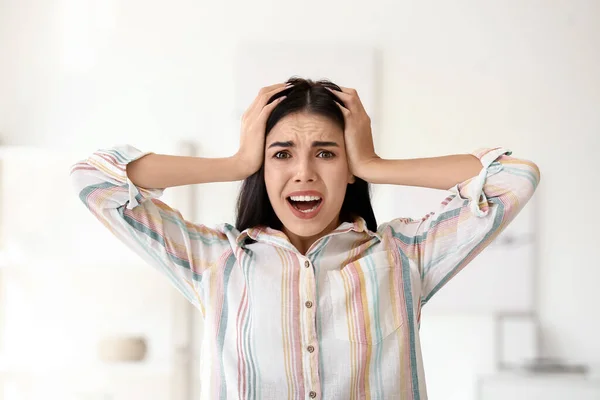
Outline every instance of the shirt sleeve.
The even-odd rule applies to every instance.
[[[162,189],[150,190],[135,186],[126,175],[126,167],[129,163],[147,154],[131,146],[126,145],[97,151],[86,160],[77,163],[71,167],[72,182],[79,197],[95,217],[107,227],[116,237],[139,255],[146,261],[168,277],[171,282],[191,303],[202,310],[202,304],[198,295],[203,273],[216,264],[218,260],[231,246],[225,232],[188,222],[182,216],[180,212],[158,200],[163,193]]]
[[[421,219],[399,218],[392,220],[389,224],[400,251],[416,265],[421,278],[421,304],[424,305],[432,296],[494,240],[518,214],[533,195],[540,179],[539,169],[533,162],[512,157],[509,150],[502,148],[481,149],[472,153],[482,162],[481,172],[476,176],[457,185],[450,190],[451,194],[442,201],[437,211],[427,214]]]

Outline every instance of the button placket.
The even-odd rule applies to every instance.
[[[308,308],[312,308],[313,304],[313,302],[309,300],[308,299],[305,303],[305,307]],[[313,345],[306,346],[309,353],[313,353],[315,349]],[[305,262],[305,266],[306,268],[310,267],[310,263],[307,259]]]
[[[319,369],[315,364],[316,360],[316,347],[315,343],[317,342],[315,322],[316,308],[314,312],[310,311],[315,308],[316,304],[314,303],[316,274],[314,272],[313,265],[310,260],[300,258],[300,265],[304,265],[305,271],[301,273],[302,280],[306,279],[306,284],[302,293],[305,300],[305,318],[302,319],[310,325],[306,327],[307,329],[306,342],[304,342],[305,348],[307,352],[303,358],[306,363],[306,377],[312,377],[315,373],[314,368]],[[319,383],[309,378],[305,385],[309,388],[319,388]],[[312,399],[318,398],[317,392],[313,390],[307,394]]]

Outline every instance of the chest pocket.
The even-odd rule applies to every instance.
[[[342,340],[367,344],[377,344],[394,332],[403,324],[400,309],[400,304],[396,301],[398,285],[394,283],[398,273],[394,271],[392,254],[388,251],[383,251],[368,255],[342,267],[341,269],[328,271],[329,289],[332,307],[332,320],[336,338]]]

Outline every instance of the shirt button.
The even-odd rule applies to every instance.
[[[309,261],[305,261],[305,267],[308,268],[310,267],[310,262]]]
[[[316,392],[312,391],[309,393],[309,396],[312,398],[316,398],[317,395]]]
[[[311,345],[310,344],[307,348],[307,349],[310,353],[314,352],[314,347]]]
[[[311,308],[313,304],[311,301],[307,301],[306,300],[305,305],[307,308]]]

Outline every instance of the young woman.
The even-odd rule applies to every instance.
[[[81,199],[94,215],[135,252],[166,275],[182,294],[199,309],[204,319],[201,389],[203,399],[427,399],[418,331],[422,306],[447,282],[488,245],[511,222],[533,194],[541,176],[535,163],[511,157],[508,149],[492,148],[468,154],[409,160],[383,160],[374,151],[370,121],[355,90],[340,87],[330,82],[293,79],[263,89],[242,118],[240,150],[232,157],[219,159],[173,156],[144,153],[130,146],[98,151],[72,168],[72,178]],[[212,228],[185,221],[177,211],[158,200],[164,188],[181,185],[244,180],[238,203],[236,226],[225,224]],[[399,218],[377,226],[369,197],[369,183],[408,185],[450,190],[437,210],[417,220]]]

